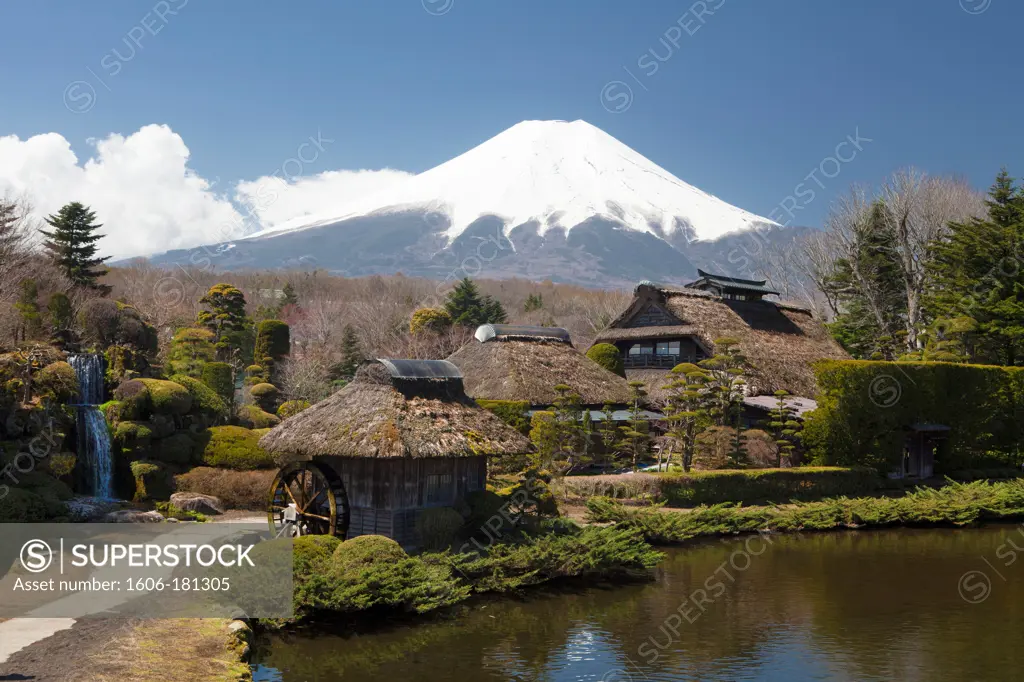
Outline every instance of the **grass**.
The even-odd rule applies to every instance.
[[[682,543],[698,537],[759,532],[790,532],[906,526],[966,526],[988,521],[1005,521],[1024,518],[1024,480],[1003,482],[950,483],[939,489],[919,488],[901,497],[835,498],[814,502],[795,502],[784,506],[744,507],[733,503],[699,507],[686,513],[665,511],[658,508],[642,508],[628,507],[608,498],[595,498],[587,502],[589,520],[596,523],[609,522],[640,531],[647,541],[656,544]]]
[[[96,682],[163,682],[167,680],[187,680],[191,682],[244,682],[252,679],[248,664],[243,661],[239,646],[229,629],[230,619],[154,619],[139,621],[86,661],[83,666],[86,670],[95,669],[88,677]]]

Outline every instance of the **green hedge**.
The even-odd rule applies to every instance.
[[[591,347],[586,353],[587,357],[604,368],[620,376],[625,377],[624,361],[620,352],[614,345],[606,343],[599,343]]]
[[[822,361],[814,365],[821,393],[818,409],[808,414],[803,431],[803,441],[816,463],[834,465],[865,465],[886,472],[898,469],[903,456],[908,426],[921,423],[946,425],[951,429],[936,458],[936,474],[958,470],[1018,466],[1022,460],[1020,445],[1024,437],[1024,368],[941,363],[859,361]]]
[[[508,424],[528,437],[531,427],[529,412],[530,406],[529,401],[483,400],[476,400],[479,406],[491,412]]]
[[[630,474],[565,477],[560,484],[567,493],[586,498],[598,496],[614,498],[664,502],[670,507],[686,507],[727,502],[741,502],[746,504],[783,503],[793,500],[811,500],[826,497],[867,495],[890,484],[870,468],[814,467],[800,467],[786,469],[696,471],[685,474]]]
[[[220,362],[208,362],[203,365],[201,372],[201,380],[218,394],[224,403],[228,406],[233,404],[234,388],[233,369],[228,363]]]
[[[170,380],[185,387],[192,399],[192,410],[206,417],[210,426],[227,415],[228,410],[227,406],[215,390],[200,380],[184,375],[173,375]]]

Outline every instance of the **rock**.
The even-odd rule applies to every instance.
[[[159,523],[165,520],[159,512],[153,511],[121,510],[108,513],[103,517],[103,521],[107,523]]]
[[[105,500],[101,498],[87,497],[77,497],[65,503],[71,520],[78,522],[91,522],[103,520],[106,515],[115,510],[121,505],[118,501]]]
[[[206,515],[218,515],[223,513],[224,509],[223,505],[219,499],[213,496],[190,492],[179,492],[171,495],[170,500],[171,504],[184,511],[190,511],[200,513]]]

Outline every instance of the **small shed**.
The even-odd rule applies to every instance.
[[[276,534],[287,524],[301,533],[334,534],[344,538],[376,533],[390,537],[405,546],[417,546],[416,520],[425,508],[453,506],[468,493],[485,489],[488,456],[525,453],[532,447],[524,436],[470,399],[464,391],[462,374],[457,367],[444,360],[379,359],[360,368],[352,382],[327,399],[278,425],[259,441],[282,468],[271,492],[270,523]]]
[[[943,443],[948,440],[950,427],[945,425],[926,423],[919,423],[908,426],[903,460],[900,471],[896,473],[898,478],[918,478],[922,479],[931,478],[934,474],[936,455]]]

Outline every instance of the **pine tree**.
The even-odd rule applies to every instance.
[[[776,459],[776,467],[782,467],[783,457],[791,465],[802,426],[795,416],[795,411],[786,401],[786,397],[790,394],[784,390],[779,390],[774,393],[777,399],[777,405],[770,411],[767,426],[774,439],[777,450]]]
[[[530,293],[523,305],[523,312],[527,313],[538,310],[543,309],[543,299],[541,294]]]
[[[987,218],[949,224],[948,236],[934,246],[935,256],[929,267],[932,285],[925,303],[936,318],[934,344],[939,352],[952,350],[941,342],[954,341],[954,350],[961,350],[977,361],[1014,365],[1024,363],[1024,269],[1019,260],[1024,248],[1024,193],[1004,169],[999,174],[989,192]]]
[[[231,284],[221,283],[212,286],[199,301],[207,308],[199,313],[197,319],[198,323],[213,332],[217,359],[224,362],[232,362],[237,366],[244,365],[252,350],[253,343],[251,325],[246,315],[246,301],[243,293]]]
[[[620,440],[620,430],[619,426],[614,419],[614,409],[612,405],[606,403],[602,408],[602,418],[597,427],[598,434],[605,452],[605,456],[608,464],[617,464],[618,458],[618,448]]]
[[[460,281],[448,295],[445,302],[444,307],[454,323],[463,326],[474,327],[485,324],[502,324],[507,322],[507,314],[500,302],[490,296],[480,294],[479,289],[473,281],[467,277]]]
[[[712,422],[708,413],[705,396],[707,392],[706,384],[708,377],[707,373],[695,364],[683,363],[674,368],[668,378],[668,384],[664,387],[668,392],[667,404],[664,410],[668,425],[666,435],[673,439],[680,450],[682,468],[684,472],[689,472],[693,461],[697,436]]]
[[[74,311],[69,297],[61,292],[56,292],[51,296],[47,305],[52,339],[57,344],[61,346],[68,346],[74,339]]]
[[[620,448],[628,453],[631,459],[631,468],[636,471],[641,460],[648,454],[650,445],[650,432],[647,424],[642,415],[643,409],[647,395],[643,382],[637,381],[630,381],[629,386],[631,393],[629,407],[630,418],[627,425],[621,431],[623,437],[619,444]]]
[[[286,282],[281,290],[283,295],[280,303],[280,307],[283,308],[290,305],[293,306],[298,306],[299,300],[294,288],[291,282]]]
[[[100,258],[95,255],[98,249],[96,242],[104,236],[96,232],[102,225],[95,223],[95,213],[79,202],[73,202],[63,206],[57,214],[49,216],[46,221],[53,229],[39,231],[47,238],[43,246],[75,287],[95,290],[106,296],[110,291],[110,287],[98,283],[99,278],[105,275],[107,270],[101,267],[108,257]]]
[[[20,329],[20,339],[17,331],[15,341],[23,341],[38,338],[42,325],[38,300],[38,288],[34,279],[24,279],[19,283],[20,293],[14,306],[21,318]]]
[[[559,475],[565,475],[577,467],[588,463],[586,441],[589,434],[585,431],[583,402],[580,395],[567,385],[561,384],[554,386],[557,395],[552,405],[556,444],[556,450],[553,463]]]
[[[332,367],[331,374],[333,380],[350,380],[355,374],[364,359],[363,353],[355,329],[350,325],[345,325],[343,332],[341,346],[341,360]]]
[[[717,352],[714,356],[700,362],[698,366],[707,373],[707,412],[715,423],[732,430],[731,448],[729,455],[735,466],[741,466],[745,457],[742,416],[742,404],[746,382],[743,375],[748,364],[738,345],[738,340],[726,337],[715,339],[714,344]]]

